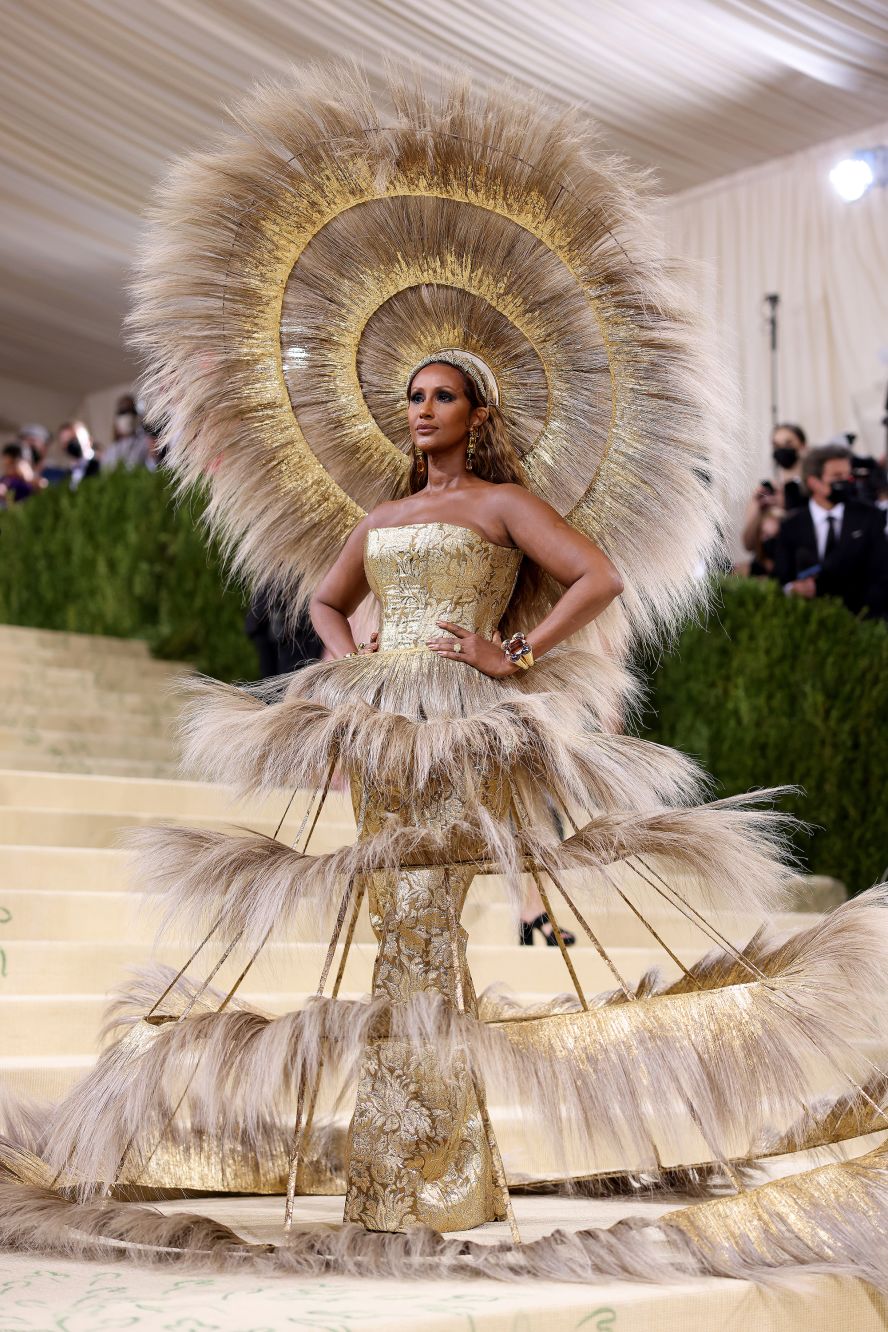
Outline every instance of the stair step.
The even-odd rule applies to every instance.
[[[42,942],[12,940],[2,944],[0,963],[0,991],[1,995],[111,991],[132,968],[146,966],[152,959],[152,947],[136,942],[102,943]],[[519,949],[516,945],[470,945],[467,956],[477,990],[496,983],[544,995],[562,992],[571,985],[558,948]],[[311,989],[319,978],[327,949],[320,943],[268,943],[250,972],[252,984],[262,989]],[[677,975],[677,967],[656,948],[617,948],[610,951],[614,961],[627,978],[636,979],[652,966],[661,966],[664,974]],[[343,983],[347,989],[370,992],[376,945],[357,942],[350,950]],[[574,962],[583,985],[592,993],[613,988],[614,978],[593,948],[573,949]],[[242,969],[248,954],[242,949],[236,959],[230,958],[213,983],[222,988],[233,982]],[[163,948],[157,956],[172,966],[182,965],[189,953],[184,947]]]
[[[155,686],[141,690],[122,691],[98,687],[93,680],[90,686],[74,691],[56,688],[47,684],[38,674],[25,683],[4,687],[4,704],[9,714],[18,716],[25,710],[38,710],[51,709],[58,712],[64,702],[64,714],[75,718],[83,714],[129,715],[134,714],[164,718],[176,713],[179,704],[166,689]]]
[[[117,849],[20,845],[0,845],[0,885],[8,885],[17,890],[45,890],[55,884],[63,884],[66,891],[119,891],[128,889],[127,867],[128,859],[124,851]]]
[[[0,768],[0,808],[30,808],[67,813],[137,816],[144,819],[178,817],[228,818],[242,821],[255,818],[278,821],[292,793],[276,792],[265,799],[234,802],[230,788],[217,784],[182,780],[118,779],[97,775],[72,775],[30,771],[5,772]],[[323,819],[353,823],[351,800],[343,793],[330,791],[324,804]],[[299,792],[294,799],[289,818],[301,818],[313,793]]]
[[[187,663],[153,657],[147,650],[141,653],[108,652],[102,649],[79,644],[65,648],[35,643],[25,644],[10,642],[0,631],[0,663],[14,667],[24,662],[36,666],[91,670],[95,667],[135,671],[143,668],[147,670],[155,668],[172,672],[179,668],[185,670],[193,669]]]
[[[142,711],[133,713],[101,711],[97,706],[96,711],[73,711],[59,708],[60,701],[56,695],[44,706],[19,707],[4,722],[10,732],[26,732],[37,731],[60,732],[71,735],[80,734],[131,737],[147,736],[154,737],[175,736],[178,708],[170,702],[159,704],[156,710],[149,712]],[[4,766],[2,753],[0,755],[0,769]]]
[[[175,780],[181,771],[177,760],[165,762],[158,759],[111,758],[71,754],[38,754],[32,749],[24,752],[0,751],[0,762],[8,769],[32,770],[37,757],[45,771],[81,775],[99,775],[132,778]]]
[[[194,668],[181,663],[161,660],[150,657],[134,658],[82,652],[73,653],[25,652],[5,647],[0,639],[0,680],[38,676],[57,686],[64,687],[68,683],[88,685],[99,677],[108,684],[116,680],[147,681],[160,688],[183,674],[194,673]],[[85,676],[84,680],[68,680],[68,676]]]
[[[115,942],[122,938],[149,946],[154,940],[161,911],[151,896],[134,891],[75,891],[70,888],[48,889],[20,889],[0,887],[0,944],[11,940],[91,942]],[[516,940],[517,930],[512,906],[504,899],[504,889],[491,875],[477,880],[462,912],[462,923],[474,943],[508,945]],[[651,936],[636,916],[626,910],[594,915],[589,922],[603,947],[650,947]],[[678,915],[651,919],[652,928],[675,950],[679,950],[686,964],[707,950],[709,942],[698,926]],[[745,944],[758,926],[755,916],[719,916],[719,928],[734,944]],[[297,916],[286,937],[294,941],[325,942],[316,933],[312,938]],[[356,940],[371,943],[374,938],[365,904],[357,924]],[[812,917],[789,914],[777,920],[779,928],[801,929],[812,923]],[[567,909],[558,921],[577,933],[577,947],[592,946],[582,932]],[[545,947],[537,933],[535,947]]]
[[[73,1055],[59,1061],[53,1056],[42,1057],[38,1056],[27,1062],[14,1059],[8,1061],[0,1057],[0,1084],[4,1095],[14,1103],[18,1100],[39,1105],[58,1101],[88,1072],[95,1062],[95,1055]]]
[[[45,808],[0,806],[0,844],[19,844],[108,848],[116,846],[127,829],[155,826],[159,821],[156,813],[140,815],[133,813],[100,814]],[[210,818],[203,815],[188,817],[165,816],[162,821],[175,826],[197,826],[211,830],[237,832],[236,823],[269,836],[275,832],[277,820],[273,818],[251,819],[247,825],[235,815],[228,818]],[[316,827],[310,848],[315,852],[332,851],[354,840],[354,824],[327,822]],[[301,821],[299,815],[290,814],[281,835],[282,841],[295,834]]]
[[[146,761],[151,759],[174,764],[178,757],[175,743],[171,737],[151,735],[145,736],[131,736],[116,734],[92,734],[87,731],[55,730],[48,728],[0,726],[0,764],[7,767],[9,753],[31,751],[32,767],[42,768],[44,757],[102,757]]]
[[[67,773],[83,775],[87,777],[147,777],[163,781],[176,781],[181,767],[175,760],[167,763],[155,758],[141,762],[136,758],[92,758],[87,755],[67,754],[42,754],[39,761],[48,773]],[[10,769],[32,770],[35,765],[35,754],[32,749],[21,755],[5,749],[0,755],[0,761]]]
[[[66,652],[120,656],[151,660],[148,644],[144,640],[34,628],[14,625],[0,625],[0,646],[3,650],[26,653],[44,651],[60,653]]]

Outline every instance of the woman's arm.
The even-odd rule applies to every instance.
[[[537,626],[522,626],[536,659],[593,620],[623,591],[623,582],[611,560],[591,541],[575,530],[546,503],[519,486],[505,485],[500,488],[498,511],[511,540],[524,554],[565,588],[563,595]],[[463,660],[492,677],[513,674],[521,669],[505,656],[498,644],[441,621],[440,626],[461,639],[461,652],[454,653],[452,639],[435,639],[428,645],[441,655]]]
[[[353,529],[336,561],[325,576],[312,599],[309,608],[312,624],[325,646],[338,658],[357,651],[348,620],[369,591],[363,564],[363,550],[366,533],[371,524],[372,515],[368,515]]]

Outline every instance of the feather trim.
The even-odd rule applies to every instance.
[[[378,109],[363,73],[353,65],[301,70],[287,84],[262,86],[234,113],[239,127],[208,151],[178,165],[162,190],[142,259],[131,326],[147,364],[144,388],[154,417],[164,420],[167,455],[182,490],[210,481],[208,519],[237,572],[304,602],[368,507],[404,491],[403,382],[407,368],[453,333],[497,367],[509,384],[503,400],[509,431],[525,457],[530,485],[614,558],[625,583],[622,609],[612,622],[611,646],[624,647],[628,633],[674,627],[706,594],[696,569],[717,549],[721,497],[735,472],[729,385],[713,359],[714,340],[691,299],[689,275],[664,259],[651,180],[602,148],[585,110],[567,111],[512,85],[478,91],[465,82],[445,83],[438,93],[393,74]]]
[[[863,1156],[777,1179],[734,1197],[710,1200],[668,1215],[663,1222],[666,1233],[683,1232],[701,1269],[718,1276],[763,1279],[770,1273],[788,1271],[861,1277],[883,1291],[888,1291],[888,1251],[883,1240],[888,1219],[888,1150],[884,1144]]]
[[[271,684],[238,689],[196,676],[185,683],[191,700],[184,710],[181,725],[185,767],[211,780],[231,783],[240,794],[322,786],[331,759],[375,788],[399,787],[407,771],[417,791],[436,780],[458,791],[466,786],[466,773],[510,771],[548,789],[563,806],[637,809],[657,802],[682,803],[699,797],[708,781],[692,760],[669,749],[628,736],[601,733],[602,723],[613,719],[626,673],[586,653],[557,651],[534,668],[533,678],[490,681],[479,673],[423,653],[390,651],[373,656],[313,665]]]
[[[782,817],[770,810],[750,808],[750,801],[761,797],[733,797],[707,805],[641,814],[600,814],[565,841],[558,841],[555,826],[517,829],[513,823],[496,819],[481,805],[470,818],[441,827],[406,826],[392,816],[378,833],[330,853],[311,856],[255,831],[239,834],[164,825],[130,831],[124,840],[134,853],[134,879],[143,888],[160,896],[164,912],[162,930],[185,927],[201,936],[221,917],[216,937],[254,947],[270,932],[286,932],[299,912],[302,923],[321,937],[339,906],[343,885],[366,873],[397,870],[401,866],[428,866],[469,863],[478,871],[503,873],[516,905],[522,900],[524,868],[533,863],[557,877],[577,873],[570,886],[581,901],[599,902],[609,890],[596,872],[635,856],[654,856],[662,873],[681,875],[683,894],[694,906],[729,902],[733,911],[772,910],[780,906],[790,869],[780,861]]]
[[[288,1121],[301,1080],[313,1086],[325,1050],[343,1089],[352,1084],[368,1041],[389,1039],[435,1050],[444,1073],[468,1060],[486,1086],[491,1104],[511,1104],[518,1086],[529,1118],[539,1117],[551,1139],[561,1139],[591,1162],[588,1174],[685,1165],[691,1136],[692,1161],[753,1159],[758,1144],[798,1117],[798,1099],[819,1075],[825,1058],[846,1076],[860,1077],[868,1062],[854,1044],[862,1032],[861,1008],[868,1007],[875,1026],[886,1016],[871,996],[887,993],[885,892],[872,891],[797,938],[791,957],[774,950],[781,964],[764,980],[683,994],[663,994],[621,1004],[603,1004],[587,1012],[485,1024],[456,1012],[433,995],[419,995],[403,1006],[315,999],[302,1011],[271,1019],[253,1011],[194,1012],[184,1021],[139,1022],[101,1056],[92,1072],[66,1097],[46,1127],[45,1150],[51,1167],[66,1171],[86,1190],[113,1177],[131,1141],[136,1161],[163,1136],[173,1113],[178,1133],[207,1132],[260,1147],[265,1124]]]
[[[448,1238],[424,1227],[397,1234],[372,1233],[354,1225],[313,1227],[298,1225],[282,1245],[249,1243],[228,1226],[192,1212],[161,1213],[154,1207],[110,1200],[74,1203],[49,1189],[19,1181],[13,1169],[3,1167],[5,1153],[0,1142],[0,1247],[47,1255],[256,1273],[366,1277],[401,1280],[476,1276],[506,1281],[527,1279],[590,1282],[606,1278],[661,1283],[712,1275],[768,1283],[817,1274],[861,1278],[888,1294],[888,1262],[883,1237],[888,1218],[888,1170],[884,1152],[777,1180],[736,1196],[703,1202],[667,1215],[656,1223],[629,1216],[607,1229],[557,1230],[538,1240],[519,1245]]]

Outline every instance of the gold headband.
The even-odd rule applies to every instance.
[[[419,371],[431,364],[443,363],[459,369],[472,381],[484,405],[499,405],[499,392],[497,382],[492,370],[483,359],[472,353],[456,348],[446,348],[426,357],[413,367],[408,380],[408,388]]]

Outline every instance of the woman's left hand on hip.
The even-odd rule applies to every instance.
[[[503,677],[517,673],[518,668],[503,654],[499,632],[490,639],[449,622],[437,621],[437,626],[446,631],[448,636],[427,640],[428,648],[438,655],[470,665],[489,677]]]

